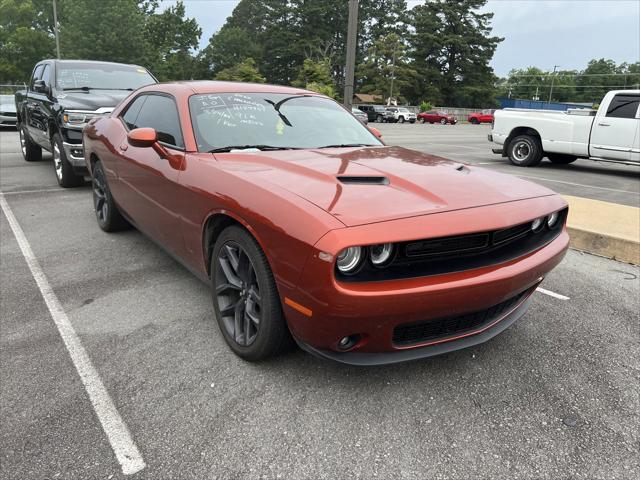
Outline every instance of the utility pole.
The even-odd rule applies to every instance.
[[[349,0],[349,5],[348,28],[347,35],[346,58],[345,79],[344,90],[344,97],[343,104],[349,109],[351,109],[352,105],[354,90],[354,78],[355,72],[356,50],[357,28],[358,4],[358,0]]]
[[[555,78],[556,68],[560,66],[558,65],[554,65],[551,82],[550,92],[549,96],[548,105],[549,107],[552,99],[553,88]]]
[[[392,64],[390,88],[389,100],[388,100],[387,104],[390,105],[393,97],[393,87],[395,76],[395,70],[396,50],[397,44],[394,44],[394,47],[392,57]]]
[[[56,50],[57,58],[60,59],[60,54],[59,37],[58,28],[57,13],[57,9],[56,0],[53,0],[53,4],[54,26],[54,30],[56,46]]]

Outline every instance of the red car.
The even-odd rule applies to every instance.
[[[493,123],[494,119],[494,115],[495,109],[489,110],[482,110],[481,112],[477,112],[469,114],[467,119],[469,123],[475,124],[486,123]]]
[[[457,119],[452,115],[445,112],[432,110],[433,111],[422,112],[417,115],[417,118],[420,123],[439,123],[443,125],[448,124],[454,125],[457,123]]]
[[[92,120],[84,130],[85,159],[92,176],[94,205],[98,224],[106,232],[132,225],[144,232],[211,286],[215,318],[229,347],[244,359],[259,360],[278,353],[293,340],[316,355],[351,364],[382,364],[430,356],[483,342],[501,332],[525,313],[535,288],[562,259],[568,246],[566,201],[548,189],[513,177],[399,147],[384,146],[376,129],[368,129],[337,102],[313,92],[288,87],[222,82],[188,82],[152,85],[137,90],[106,117]]]

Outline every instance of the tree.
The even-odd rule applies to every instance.
[[[259,83],[265,83],[265,78],[260,73],[257,68],[255,62],[252,58],[247,58],[242,62],[232,67],[223,70],[218,73],[215,78],[216,80],[233,81]]]
[[[148,14],[145,24],[144,34],[146,42],[149,47],[148,66],[161,81],[181,79],[192,79],[196,73],[197,63],[191,52],[197,48],[201,32],[196,19],[185,19],[185,7],[181,0],[176,5],[168,8],[160,13],[153,12]]]
[[[407,56],[406,47],[402,40],[397,34],[392,33],[378,38],[368,50],[364,63],[358,66],[357,75],[360,85],[359,90],[363,93],[369,93],[379,95],[385,98],[391,96],[395,97],[399,96],[410,99],[412,101],[417,101],[417,91],[416,87],[419,81],[419,75],[412,67]],[[393,92],[392,89],[392,77],[393,79]]]
[[[293,86],[301,87],[335,98],[336,94],[333,79],[331,75],[330,66],[328,61],[314,61],[311,59],[305,59],[296,79],[292,83]]]
[[[38,61],[55,56],[55,45],[53,35],[53,26],[52,13],[49,3],[42,0],[1,0],[0,5],[0,83],[17,82],[27,82],[34,66]]]
[[[415,63],[414,68],[422,74],[421,91],[424,96],[438,103],[450,106],[471,106],[475,107],[492,106],[495,102],[494,75],[489,63],[501,38],[492,36],[490,23],[493,13],[478,13],[480,9],[486,4],[486,0],[461,0],[454,2],[443,0],[434,0],[411,9],[410,22],[415,31],[411,37],[412,55]]]
[[[220,31],[212,36],[208,44],[201,52],[199,57],[205,69],[210,75],[214,75],[222,70],[229,68],[243,61],[248,58],[260,59],[262,55],[261,48],[254,41],[248,32],[242,28],[225,25]]]
[[[144,35],[145,15],[134,0],[113,0],[97,2],[93,0],[63,0],[58,2],[60,17],[60,34],[61,56],[65,58],[100,60],[130,63],[144,63],[149,56],[148,52],[150,47]]]

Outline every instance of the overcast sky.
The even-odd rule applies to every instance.
[[[513,68],[536,66],[545,70],[552,70],[554,65],[559,65],[561,69],[583,69],[591,58],[609,58],[619,63],[640,61],[640,0],[490,0],[484,9],[495,13],[493,20],[494,34],[506,38],[498,47],[491,64],[498,75],[504,76]],[[239,0],[185,0],[187,15],[196,18],[203,31],[201,46],[205,46],[211,36],[222,26]],[[176,0],[161,0],[162,7],[174,4]],[[422,2],[418,0],[408,0],[409,8]]]

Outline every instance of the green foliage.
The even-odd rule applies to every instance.
[[[265,79],[257,69],[255,61],[251,58],[248,58],[236,65],[223,70],[218,73],[215,78],[216,80],[233,81],[259,83],[264,83]]]
[[[236,27],[225,25],[220,31],[212,36],[208,44],[201,52],[199,56],[204,68],[206,77],[210,77],[223,70],[231,67],[243,61],[248,58],[260,59],[262,55],[262,51],[258,44],[253,41],[249,33],[241,27]]]
[[[420,104],[419,109],[420,107],[420,112],[425,112],[433,109],[433,107],[430,102],[426,101],[422,101]]]
[[[585,69],[580,71],[572,70],[567,71],[547,72],[535,67],[511,71],[506,79],[500,81],[498,87],[498,96],[526,99],[536,99],[547,102],[551,93],[553,102],[573,102],[584,103],[599,102],[609,90],[629,88],[640,83],[640,62],[630,64],[624,63],[617,65],[613,60],[599,59],[590,61]]]
[[[312,91],[325,95],[331,98],[336,98],[336,94],[335,90],[333,86],[321,83],[314,82],[310,82],[305,85],[305,89]]]
[[[336,93],[333,80],[331,74],[329,62],[327,60],[319,61],[315,61],[309,58],[304,60],[303,65],[299,72],[297,77],[292,83],[293,86],[300,87],[323,94],[332,98],[336,98]]]
[[[53,27],[53,22],[44,8],[42,0],[0,0],[0,83],[7,83],[26,82],[30,75],[36,62],[54,56],[55,43],[51,34]]]

